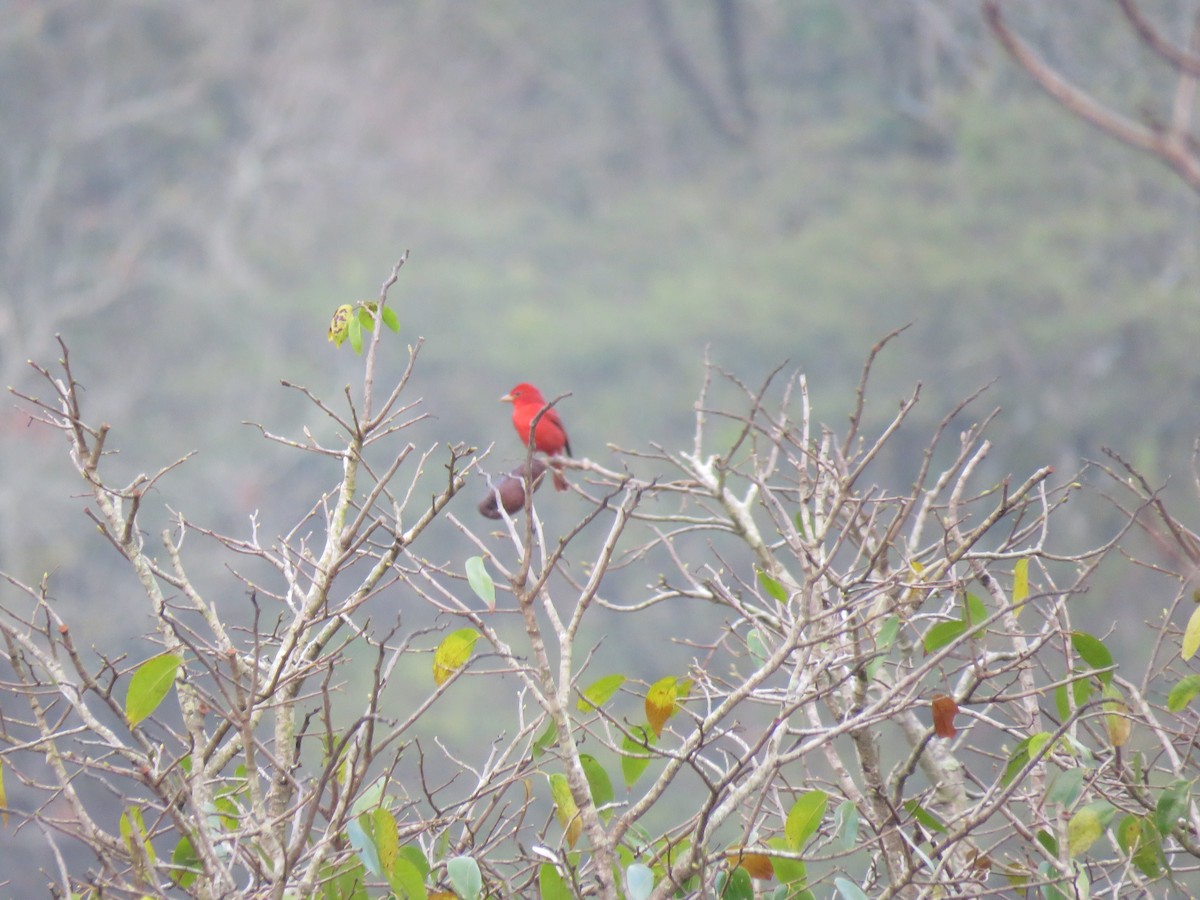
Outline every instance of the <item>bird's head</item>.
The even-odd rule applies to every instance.
[[[505,402],[527,404],[531,404],[536,403],[542,406],[545,402],[542,395],[538,389],[529,383],[520,383],[499,399],[499,402]]]

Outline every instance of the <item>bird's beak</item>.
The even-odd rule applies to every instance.
[[[514,397],[510,394],[506,394],[499,398],[498,402],[514,402]]]

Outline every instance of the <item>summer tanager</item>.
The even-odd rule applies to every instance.
[[[535,449],[551,457],[562,454],[571,455],[570,442],[560,417],[554,408],[546,409],[546,401],[538,389],[530,384],[522,382],[501,398],[501,402],[511,402],[513,406],[512,423],[523,445],[528,445],[532,422],[542,410],[546,410],[541,416],[533,433]],[[554,481],[557,491],[567,490],[567,482],[557,467],[554,472]]]

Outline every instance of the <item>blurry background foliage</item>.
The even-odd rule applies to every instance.
[[[1037,93],[983,30],[975,2],[642,2],[547,6],[513,2],[165,3],[149,0],[3,0],[0,4],[0,364],[6,383],[29,388],[25,359],[54,360],[53,333],[66,336],[93,415],[111,422],[131,478],[201,446],[203,453],[160,485],[156,499],[210,526],[237,532],[259,508],[266,535],[284,528],[336,478],[333,469],[263,441],[244,419],[297,438],[312,409],[277,384],[284,377],[334,401],[362,361],[325,341],[334,308],[372,296],[404,247],[413,253],[392,296],[402,344],[427,339],[409,397],[425,398],[420,440],[501,445],[490,471],[501,471],[520,455],[499,395],[521,379],[570,397],[560,407],[577,454],[605,460],[606,445],[686,447],[704,353],[752,383],[785,358],[807,371],[818,417],[844,417],[866,349],[893,326],[916,323],[881,359],[867,415],[882,423],[918,380],[924,384],[918,424],[933,425],[957,400],[995,379],[977,414],[1003,405],[994,478],[1050,462],[1066,477],[1111,444],[1171,491],[1187,486],[1196,422],[1200,216],[1198,199],[1159,165],[1088,130]],[[94,610],[96,637],[141,631],[143,611],[116,616],[130,577],[80,512],[57,441],[13,409],[0,415],[0,566],[32,581],[48,569],[56,595]],[[1111,4],[1012,3],[1011,17],[1051,60],[1107,98],[1135,108],[1160,96],[1170,76],[1135,46]],[[906,485],[926,436],[913,428],[913,458],[891,455],[881,476]],[[1093,509],[1075,520],[1080,548],[1104,535],[1106,517]],[[1131,613],[1117,584],[1104,603],[1104,621]],[[390,333],[384,383],[404,361]],[[1179,21],[1191,4],[1161,3],[1163,21]],[[453,509],[474,516],[475,492]],[[445,531],[447,561],[461,554]]]

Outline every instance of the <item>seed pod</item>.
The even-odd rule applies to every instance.
[[[525,501],[524,483],[527,479],[522,476],[526,471],[526,466],[522,465],[497,480],[489,489],[486,497],[478,506],[480,514],[487,518],[496,520],[501,518],[497,498],[497,494],[506,514],[513,515],[524,507]],[[547,465],[540,459],[534,458],[530,464],[531,482],[535,492],[540,487]]]

